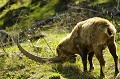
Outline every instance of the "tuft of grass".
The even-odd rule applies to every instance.
[[[50,75],[49,78],[50,79],[60,79],[60,74],[56,73],[54,73]]]

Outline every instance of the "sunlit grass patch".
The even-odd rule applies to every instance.
[[[47,5],[42,6],[44,7],[39,7],[40,5],[40,3],[39,3],[35,6],[33,8],[31,4],[31,8],[36,9],[32,12],[31,13],[29,16],[35,20],[37,20],[45,18],[52,15],[56,13],[54,6],[60,1],[58,0],[52,0],[48,2]],[[39,18],[38,19],[38,17],[39,17]]]
[[[0,0],[0,8],[7,3],[7,0]]]
[[[66,79],[99,79],[100,66],[98,61],[96,57],[94,55],[93,62],[94,66],[94,70],[93,72],[89,72],[85,73],[83,71],[83,67],[81,59],[82,58],[78,55],[76,59],[76,62],[74,63],[67,62],[63,63],[39,63],[32,60],[23,55],[18,49],[16,45],[13,45],[13,46],[5,48],[5,51],[10,55],[7,57],[3,59],[5,60],[1,61],[0,62],[4,64],[1,64],[0,66],[2,69],[0,72],[5,75],[1,75],[1,78],[36,78],[47,79],[51,78],[58,77]],[[28,51],[35,55],[46,57],[52,57],[56,55],[56,47],[58,44],[60,40],[61,40],[69,34],[68,30],[64,30],[66,29],[60,31],[56,30],[59,28],[54,27],[47,30],[41,31],[40,32],[45,35],[44,39],[42,38],[41,38],[37,40],[29,41],[28,42],[26,38],[26,41],[22,43],[21,42],[22,47]],[[106,61],[105,72],[106,79],[112,79],[114,76],[114,62],[113,58],[109,52],[110,51],[106,48],[107,49],[103,51],[105,52],[103,53],[105,61]],[[120,46],[118,43],[120,42],[117,42],[117,53],[120,58],[120,53],[119,55],[120,50]],[[34,50],[34,46],[38,46],[39,48],[39,50],[37,51]],[[46,43],[45,40],[46,40],[50,47],[51,47],[52,51],[50,49]],[[89,62],[88,64],[88,70],[89,68]],[[19,54],[21,54],[20,56],[19,58]],[[4,72],[2,71],[5,71],[5,74]],[[1,52],[3,51],[2,49]],[[53,51],[53,53],[51,52]],[[2,60],[1,58],[0,60]]]

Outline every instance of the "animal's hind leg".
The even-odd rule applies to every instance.
[[[105,66],[105,62],[103,56],[102,51],[97,45],[93,46],[94,52],[94,53],[100,64],[100,77],[105,77],[105,75],[103,74],[105,74],[104,70]]]
[[[112,43],[111,41],[108,45],[109,50],[114,59],[115,65],[115,74],[116,76],[118,72],[119,74],[118,65],[118,57],[116,53],[116,46],[114,40]],[[110,39],[113,40],[115,39]]]
[[[90,52],[88,55],[88,59],[90,66],[89,72],[90,71],[94,70],[93,64],[92,61],[94,54],[94,52]]]

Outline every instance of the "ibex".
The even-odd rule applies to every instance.
[[[92,71],[94,69],[92,61],[93,56],[95,55],[98,60],[100,64],[100,77],[104,77],[105,76],[104,73],[105,62],[102,54],[104,49],[108,46],[108,48],[110,52],[114,59],[115,65],[115,74],[117,75],[118,71],[119,73],[118,66],[118,57],[116,53],[116,45],[115,40],[116,30],[113,24],[108,21],[108,20],[98,17],[94,17],[78,23],[74,28],[70,34],[61,41],[58,45],[56,49],[58,56],[53,58],[44,58],[36,56],[35,56],[32,54],[23,49],[19,43],[18,41],[17,44],[17,45],[21,52],[29,58],[38,62],[47,62],[45,61],[57,62],[64,61],[70,59],[75,60],[76,54],[79,54],[81,56],[83,65],[83,70],[86,71],[87,71],[87,56],[88,54],[88,59],[90,66],[90,71]]]

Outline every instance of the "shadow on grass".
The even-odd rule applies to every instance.
[[[61,74],[62,77],[69,79],[97,79],[99,78],[95,78],[90,72],[85,72],[81,71],[79,67],[73,65],[65,66],[61,65],[63,64],[57,64],[57,65],[53,67],[54,71],[60,74]]]

